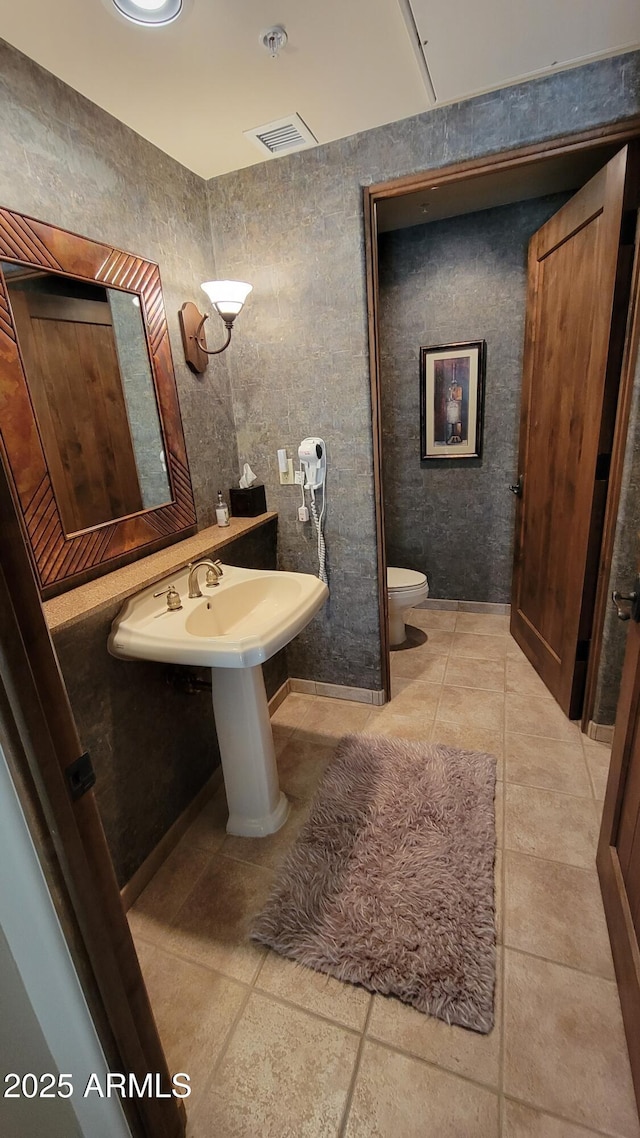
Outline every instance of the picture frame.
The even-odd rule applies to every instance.
[[[486,362],[486,340],[476,340],[444,345],[420,347],[420,444],[422,461],[481,458],[482,450],[483,409]]]

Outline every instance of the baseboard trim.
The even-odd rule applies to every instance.
[[[290,681],[288,678],[283,683],[270,699],[268,703],[269,715],[272,716],[285,699],[291,690]]]
[[[612,744],[615,727],[610,725],[599,724],[593,721],[589,721],[587,732],[588,738],[597,741],[608,744]]]
[[[120,892],[122,902],[125,912],[129,910],[157,872],[162,864],[177,845],[189,827],[206,804],[213,796],[223,783],[222,769],[219,765],[209,779],[182,813],[171,826]]]
[[[510,615],[511,609],[510,604],[456,600],[449,600],[434,598],[430,598],[416,607],[423,609],[432,609],[446,611],[455,611],[475,613],[483,613],[493,615]]]
[[[302,679],[291,678],[289,682],[291,691],[297,693],[337,699],[380,706],[385,703],[384,692],[375,690]]]

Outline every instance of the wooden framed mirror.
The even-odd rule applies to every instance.
[[[42,595],[48,597],[193,533],[196,519],[158,266],[153,262],[0,207],[0,444],[13,484]]]

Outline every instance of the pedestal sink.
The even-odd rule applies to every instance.
[[[214,712],[229,812],[227,832],[256,838],[277,831],[287,819],[289,804],[279,787],[271,727],[261,665],[303,629],[323,605],[329,593],[326,585],[312,575],[222,566],[224,572],[217,586],[202,587],[204,596],[192,599],[187,596],[188,566],[129,599],[113,623],[108,642],[109,652],[116,657],[211,667]],[[169,611],[165,597],[155,595],[171,584],[179,591],[182,608]]]

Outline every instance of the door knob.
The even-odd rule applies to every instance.
[[[517,483],[509,485],[509,490],[520,499],[523,495],[524,476],[520,473]]]
[[[617,616],[620,620],[625,621],[629,620],[633,616],[636,621],[638,618],[640,595],[636,590],[626,595],[621,593],[617,590],[614,590],[611,596],[612,602],[616,608]],[[626,609],[621,607],[620,602],[627,601],[631,603],[631,609]]]

